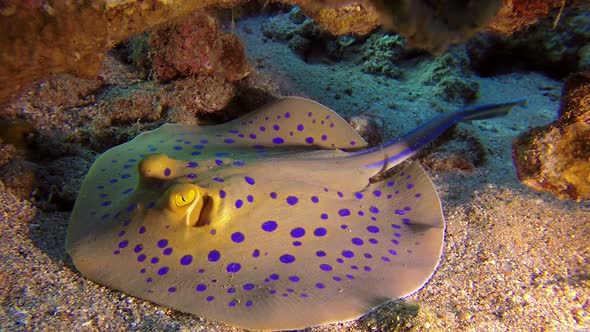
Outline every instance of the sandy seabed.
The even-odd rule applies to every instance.
[[[561,84],[538,73],[514,73],[488,78],[475,77],[481,86],[479,102],[503,101],[528,96],[528,105],[516,108],[508,117],[460,125],[461,129],[481,142],[486,154],[486,161],[474,171],[429,171],[439,192],[447,222],[446,239],[442,261],[432,279],[418,292],[400,301],[385,304],[356,321],[306,329],[310,331],[366,331],[411,330],[540,330],[581,331],[590,329],[590,208],[588,204],[560,200],[549,194],[535,192],[518,182],[511,159],[511,140],[530,128],[550,123],[556,117]],[[241,331],[226,325],[169,309],[100,286],[84,278],[75,270],[64,249],[69,212],[45,212],[26,200],[21,200],[0,181],[0,331],[50,330],[103,331]],[[365,105],[384,118],[384,139],[393,139],[438,113],[431,107],[434,97],[431,88],[411,79],[420,68],[407,68],[407,76],[403,81],[387,80],[362,73],[359,68],[346,62],[306,64],[286,46],[266,40],[258,32],[261,19],[249,19],[239,23],[238,32],[244,41],[251,59],[260,65],[259,71],[275,81],[282,94],[303,96],[319,101],[346,116],[352,115]],[[75,164],[64,164],[69,170],[73,185],[79,184],[90,164]],[[247,33],[239,28],[249,26]]]

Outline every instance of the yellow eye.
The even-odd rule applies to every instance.
[[[181,207],[185,206],[190,204],[195,200],[196,194],[194,190],[190,190],[185,192],[176,194],[175,197],[175,202],[176,206]]]

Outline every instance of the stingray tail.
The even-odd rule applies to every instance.
[[[513,107],[526,104],[526,99],[523,98],[509,102],[486,104],[465,107],[453,112],[446,113],[434,118],[403,136],[399,138],[374,148],[355,153],[350,156],[351,160],[356,164],[360,164],[360,167],[379,170],[387,170],[411,157],[419,150],[431,142],[456,123],[477,120],[481,120],[507,115]]]

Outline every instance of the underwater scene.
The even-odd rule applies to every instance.
[[[263,1],[111,0],[90,3],[46,0],[0,0],[0,327],[0,331],[550,331],[589,331],[590,323],[590,2],[582,0],[446,1],[320,0]]]

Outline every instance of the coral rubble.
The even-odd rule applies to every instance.
[[[532,130],[516,139],[513,143],[513,158],[519,179],[525,184],[535,189],[550,192],[561,198],[569,198],[577,201],[590,199],[590,72],[572,74],[567,80],[564,86],[558,120],[550,125]]]

